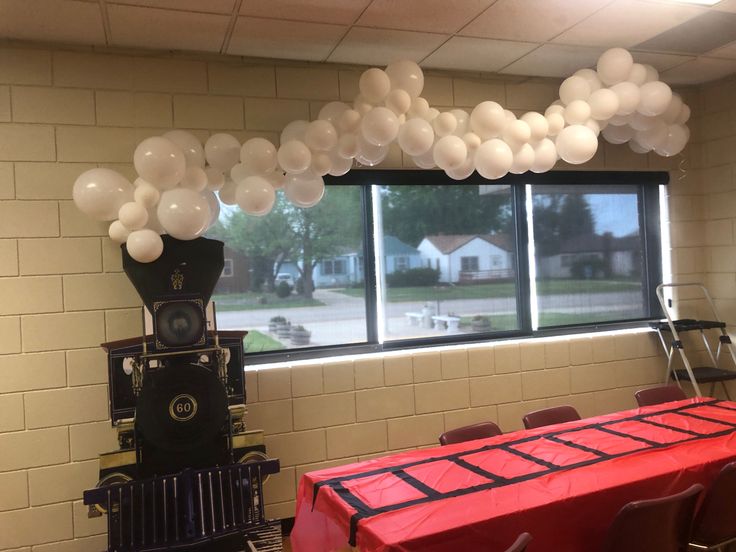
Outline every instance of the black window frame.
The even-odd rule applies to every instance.
[[[366,342],[247,353],[247,364],[254,365],[321,358],[326,357],[425,348],[446,345],[510,339],[520,339],[641,327],[664,316],[654,290],[662,280],[662,261],[659,195],[660,186],[669,184],[669,173],[662,171],[554,171],[538,174],[529,172],[521,175],[509,174],[499,180],[489,181],[474,172],[470,177],[459,183],[452,180],[441,171],[404,169],[354,169],[340,177],[324,176],[326,186],[360,186],[362,216],[364,221],[362,258],[365,277]],[[374,244],[374,218],[372,189],[374,185],[400,186],[405,185],[445,185],[510,186],[511,206],[515,217],[513,266],[516,276],[517,329],[392,340],[378,343],[378,300],[376,278],[376,252]],[[639,318],[580,324],[549,326],[533,330],[532,326],[526,198],[526,185],[590,186],[595,185],[634,185],[638,187],[639,227],[642,234],[643,260],[642,294],[649,316]]]

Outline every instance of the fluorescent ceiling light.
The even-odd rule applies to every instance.
[[[723,0],[666,0],[671,3],[690,4],[709,6],[712,6],[722,1]]]

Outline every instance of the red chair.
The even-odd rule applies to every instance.
[[[531,429],[571,421],[580,420],[581,418],[579,414],[574,407],[568,405],[560,406],[543,409],[531,412],[524,416],[523,422],[526,429]]]
[[[667,385],[638,390],[635,395],[639,407],[649,406],[687,399],[687,396],[681,388],[675,385]]]
[[[531,534],[527,533],[522,533],[512,545],[504,552],[525,552],[528,545],[532,540]]]
[[[732,462],[724,467],[717,476],[707,493],[695,517],[690,545],[691,549],[702,550],[719,550],[724,546],[736,540],[736,462]]]
[[[488,421],[466,426],[454,429],[446,432],[439,436],[439,441],[442,446],[473,440],[487,438],[503,434],[501,430],[495,423]]]
[[[702,485],[696,484],[683,491],[673,495],[655,499],[634,501],[627,504],[620,510],[609,529],[602,548],[602,552],[683,552],[687,551],[692,524],[693,515],[698,496],[703,489]]]

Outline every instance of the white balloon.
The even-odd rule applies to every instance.
[[[506,118],[507,124],[513,121],[517,120],[517,118],[515,114],[511,111],[507,109],[504,109],[504,113]]]
[[[615,126],[624,126],[628,125],[630,115],[615,115],[607,120],[608,124]]]
[[[330,157],[327,153],[321,152],[312,155],[312,161],[310,165],[309,171],[316,175],[321,176],[327,175],[332,166],[332,162]]]
[[[648,64],[644,64],[646,72],[646,82],[651,82],[659,80],[659,72],[652,66]]]
[[[627,125],[619,126],[613,125],[611,124],[602,130],[602,135],[609,143],[616,144],[622,144],[630,140],[634,135],[634,130]]]
[[[516,174],[522,174],[530,170],[535,160],[535,155],[534,148],[529,144],[523,144],[519,150],[514,155],[513,162],[509,172]]]
[[[302,142],[298,140],[291,140],[281,145],[278,151],[277,156],[279,166],[285,171],[289,173],[296,174],[306,171],[310,165],[312,156],[308,147]]]
[[[668,131],[668,125],[659,119],[655,119],[655,123],[650,128],[639,131],[635,133],[635,138],[638,144],[650,150],[665,142]]]
[[[266,175],[266,178],[274,189],[277,190],[283,188],[285,181],[286,177],[285,173],[280,170],[276,170]]]
[[[357,138],[359,153],[357,154],[355,159],[360,163],[367,166],[374,166],[383,161],[388,154],[389,149],[389,145],[378,146],[367,141],[360,133]]]
[[[655,145],[654,151],[661,156],[669,157],[679,154],[684,148],[689,138],[689,130],[685,125],[678,124],[668,126],[664,141],[656,146]]]
[[[288,200],[297,207],[308,208],[314,206],[322,199],[325,189],[324,182],[322,178],[309,173],[298,175],[292,175],[287,178],[284,188],[285,194]]]
[[[366,140],[376,146],[383,146],[388,144],[396,138],[399,130],[399,124],[396,116],[390,109],[383,107],[376,107],[364,116],[361,122],[361,133]]]
[[[499,136],[505,127],[507,120],[503,109],[498,103],[491,101],[484,101],[477,105],[473,110],[470,117],[470,128],[483,139],[493,138]]]
[[[148,213],[145,206],[139,203],[133,201],[122,205],[118,213],[118,220],[125,228],[131,231],[141,229],[145,227],[148,221]]]
[[[158,233],[150,229],[142,229],[130,233],[127,239],[126,246],[129,255],[135,260],[141,263],[149,263],[159,258],[163,251],[163,241]]]
[[[439,139],[433,150],[433,158],[436,165],[444,170],[458,169],[464,163],[467,157],[467,147],[464,141],[459,137],[452,135],[448,135]]]
[[[647,70],[645,66],[638,63],[634,63],[630,72],[626,80],[640,86],[647,82]]]
[[[230,171],[230,178],[237,183],[241,182],[246,178],[254,175],[254,172],[252,171],[242,163],[237,163]]]
[[[353,162],[353,158],[346,158],[341,156],[334,151],[329,154],[331,162],[331,166],[328,174],[335,176],[341,176],[347,173],[352,167]]]
[[[410,108],[407,112],[407,116],[410,118],[420,117],[423,118],[425,117],[430,108],[429,104],[426,99],[421,97],[417,97],[412,99]]]
[[[573,100],[566,108],[564,114],[565,121],[570,125],[578,125],[582,124],[590,118],[591,114],[591,109],[588,103],[582,100]]]
[[[591,117],[597,120],[607,120],[614,116],[617,112],[620,106],[619,97],[613,90],[602,88],[593,92],[588,99],[588,103],[590,107]]]
[[[683,108],[684,104],[680,95],[673,92],[672,98],[668,105],[666,110],[662,114],[662,118],[666,123],[670,124],[674,124],[677,120]]]
[[[260,176],[250,176],[238,185],[236,191],[236,201],[239,207],[247,214],[255,216],[262,216],[267,214],[271,211],[275,201],[275,192],[273,188],[267,180]]]
[[[184,240],[191,240],[196,238],[206,231],[211,218],[210,208],[206,199],[199,193],[190,189],[176,188],[163,193],[157,209],[158,218],[161,224],[168,234],[177,239]]]
[[[442,137],[452,134],[455,130],[457,126],[457,120],[453,114],[449,112],[442,112],[431,122],[437,136]]]
[[[143,140],[136,148],[134,154],[134,166],[141,177],[158,188],[164,190],[172,188],[180,182],[184,175],[186,167],[186,159],[184,153],[172,142],[166,138],[155,136]]]
[[[357,137],[355,134],[343,134],[338,141],[336,151],[339,156],[345,159],[353,159],[357,155],[359,151]]]
[[[574,76],[578,76],[584,78],[588,83],[591,93],[601,88],[602,87],[602,83],[596,71],[592,69],[588,68],[584,68],[579,70],[574,73]]]
[[[676,124],[685,124],[689,119],[691,115],[691,109],[687,104],[683,104],[683,106],[676,120]]]
[[[457,123],[456,127],[453,133],[458,136],[463,136],[468,132],[469,128],[470,116],[465,110],[459,109],[454,109],[449,112],[455,117]]]
[[[104,168],[95,168],[84,172],[76,180],[73,187],[73,198],[76,205],[81,211],[95,220],[106,221],[115,220],[120,207],[125,203],[133,200],[134,192],[132,184],[123,176],[115,171]]]
[[[666,83],[659,81],[645,83],[640,89],[640,102],[637,109],[640,113],[649,116],[657,116],[663,114],[667,109],[673,97],[671,88]]]
[[[628,145],[631,150],[636,153],[641,154],[645,154],[652,150],[639,144],[635,139],[632,139],[632,140],[628,142]]]
[[[468,132],[463,135],[463,139],[468,149],[468,151],[474,154],[478,147],[481,145],[482,141],[478,135],[472,132]]]
[[[282,145],[292,140],[304,141],[306,132],[310,122],[303,120],[296,120],[287,124],[282,131],[280,137],[280,144]]]
[[[342,114],[339,119],[338,125],[341,132],[350,133],[357,131],[360,126],[362,117],[360,113],[353,109],[347,109]]]
[[[158,202],[160,198],[160,194],[159,190],[147,182],[143,181],[134,191],[134,201],[148,208],[155,206]]]
[[[482,176],[487,179],[497,179],[502,177],[507,174],[513,163],[513,154],[509,146],[503,141],[499,139],[492,139],[483,142],[477,150],[475,157],[476,170]]]
[[[335,128],[330,122],[319,119],[311,122],[307,128],[305,135],[305,143],[312,151],[328,151],[336,146],[338,138],[338,134]]]
[[[503,139],[513,151],[517,151],[520,147],[531,140],[531,130],[529,124],[522,120],[515,120],[509,122],[506,126],[503,132]]]
[[[602,82],[610,86],[626,80],[631,72],[634,63],[631,54],[626,50],[622,48],[612,48],[603,53],[600,57],[597,64],[597,72]]]
[[[611,89],[617,96],[619,100],[619,108],[616,113],[618,115],[628,115],[636,111],[640,101],[641,96],[639,87],[633,83],[627,82],[621,82],[611,87]]]
[[[224,184],[222,188],[218,191],[218,196],[221,203],[231,206],[236,204],[236,198],[235,196],[237,187],[237,183],[230,179],[226,179]]]
[[[383,101],[391,90],[391,83],[388,75],[383,70],[376,68],[371,68],[363,72],[359,80],[359,86],[360,92],[367,101],[371,103],[376,104]]]
[[[208,179],[207,189],[211,191],[219,191],[223,186],[225,182],[225,176],[223,172],[213,167],[208,167],[204,169]]]
[[[274,170],[277,164],[277,148],[269,140],[258,137],[247,140],[242,146],[240,153],[240,162],[253,172],[257,174],[263,174]]]
[[[191,189],[197,191],[202,191],[207,187],[208,181],[207,175],[203,169],[198,166],[191,166],[186,169],[184,176],[181,182],[181,187]]]
[[[187,167],[194,166],[204,168],[205,164],[205,153],[202,145],[198,138],[186,131],[180,130],[173,130],[163,134],[163,137],[169,140],[173,143],[184,153]]]
[[[591,93],[591,89],[589,83],[584,77],[574,75],[564,80],[560,86],[559,91],[560,98],[563,104],[567,105],[576,100],[587,100]]]
[[[148,221],[146,225],[146,229],[150,229],[160,235],[167,233],[160,222],[158,218],[156,206],[147,210],[148,212]]]
[[[599,122],[594,119],[589,119],[583,123],[583,126],[585,126],[588,128],[593,131],[597,138],[601,131],[601,126],[600,126]]]
[[[556,146],[558,154],[563,160],[571,164],[581,164],[587,162],[595,155],[598,145],[597,135],[589,128],[583,125],[572,125],[562,130],[557,137],[556,142]]]
[[[429,122],[431,123],[437,116],[439,116],[440,112],[438,109],[434,108],[429,108],[424,117],[423,118]]]
[[[228,134],[223,133],[219,133],[211,136],[205,143],[205,155],[209,165],[223,172],[229,171],[239,160],[241,146],[236,138]]]
[[[404,152],[411,156],[415,156],[424,154],[432,147],[435,137],[434,131],[430,123],[420,118],[409,119],[400,129],[398,136],[398,144]]]
[[[119,244],[125,243],[130,233],[130,231],[118,220],[114,220],[110,225],[108,230],[108,234],[111,240]]]
[[[323,106],[318,113],[318,119],[326,120],[337,127],[340,119],[344,112],[350,108],[346,103],[339,101],[332,101]]]
[[[545,138],[549,130],[549,125],[546,117],[539,113],[535,112],[528,112],[522,115],[521,120],[529,125],[531,134],[530,138],[530,142],[535,143]]]
[[[423,154],[412,157],[413,162],[419,167],[423,169],[432,169],[436,167],[433,154],[434,144],[428,151]]]
[[[540,173],[547,172],[553,168],[558,158],[555,144],[552,140],[545,138],[538,143],[534,148],[535,158],[531,168],[531,172]]]
[[[424,85],[424,78],[422,70],[415,62],[407,60],[393,62],[387,66],[385,71],[389,78],[392,89],[400,89],[404,90],[413,98],[420,96]]]
[[[386,98],[385,103],[388,108],[392,110],[395,114],[400,115],[407,113],[412,105],[412,100],[408,93],[404,90],[398,89],[390,92]]]
[[[636,131],[645,130],[652,127],[660,118],[654,117],[646,116],[638,112],[635,112],[628,116],[628,124]]]
[[[363,94],[359,94],[353,102],[353,109],[358,112],[362,116],[364,116],[374,108],[374,105],[367,101],[368,100],[361,95]]]
[[[557,113],[561,115],[565,114],[564,113],[565,107],[559,104],[552,104],[546,109],[544,113],[545,117],[551,114],[552,113]]]
[[[565,120],[563,115],[557,112],[553,112],[545,117],[548,125],[548,130],[547,134],[550,136],[556,136],[565,126]]]
[[[205,190],[200,193],[207,202],[210,210],[210,219],[208,227],[212,226],[218,220],[220,212],[220,204],[218,199],[216,195],[213,191]]]
[[[468,155],[465,161],[458,167],[446,170],[447,176],[454,180],[464,180],[469,177],[475,170],[474,158],[472,156]]]

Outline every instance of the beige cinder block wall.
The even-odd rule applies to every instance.
[[[97,453],[112,450],[117,443],[108,422],[105,357],[98,343],[139,334],[139,300],[121,271],[119,251],[106,237],[106,226],[89,221],[71,204],[71,186],[78,173],[97,165],[113,167],[133,176],[130,164],[134,147],[141,138],[175,127],[189,129],[204,139],[210,132],[227,130],[242,140],[259,134],[275,141],[281,128],[292,119],[314,117],[324,102],[355,96],[359,69],[329,65],[261,62],[221,57],[174,57],[163,54],[117,54],[16,44],[0,46],[0,550],[51,552],[96,552],[105,548],[104,519],[88,520],[80,499],[82,490],[97,482]],[[633,390],[661,379],[663,361],[652,334],[640,333],[482,344],[439,351],[427,350],[248,371],[249,426],[264,428],[270,453],[281,458],[284,471],[268,485],[269,514],[282,517],[293,516],[296,483],[304,471],[378,454],[432,444],[444,429],[484,419],[497,420],[505,431],[517,429],[523,412],[548,405],[571,402],[586,416],[631,407]],[[519,112],[544,109],[555,98],[558,82],[550,80],[435,73],[428,75],[424,96],[435,106],[469,107],[489,98]],[[603,145],[587,168],[668,170],[670,161],[631,153],[626,147]],[[690,176],[673,191],[673,220],[689,220],[699,203],[688,195]],[[678,273],[702,273],[694,259],[701,244],[677,241],[675,255]],[[402,166],[401,152],[393,151],[386,166]]]

